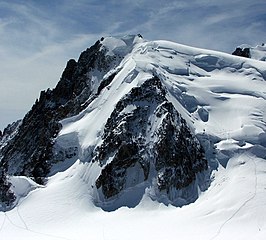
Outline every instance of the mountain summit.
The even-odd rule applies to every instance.
[[[87,179],[89,187],[93,188],[92,194],[95,204],[107,210],[114,209],[120,206],[136,206],[144,195],[145,189],[149,188],[153,199],[180,206],[196,200],[199,188],[206,191],[207,183],[207,173],[208,167],[203,148],[182,116],[168,97],[169,93],[162,77],[159,73],[151,71],[146,73],[142,66],[145,53],[151,47],[156,52],[154,44],[150,45],[139,35],[119,38],[108,37],[96,42],[93,46],[82,53],[78,61],[69,60],[60,80],[55,89],[41,92],[40,97],[23,120],[14,136],[2,150],[2,158],[1,163],[4,169],[3,176],[10,175],[31,177],[37,184],[45,184],[47,177],[66,169],[77,161],[88,164],[88,170],[95,169],[93,175]],[[188,74],[188,66],[180,69],[182,73]]]
[[[231,202],[231,209],[221,221],[225,221],[252,199],[256,199],[263,190],[263,179],[261,171],[265,169],[266,145],[266,115],[265,111],[266,87],[266,66],[265,62],[208,50],[194,48],[167,41],[148,41],[143,39],[141,35],[129,35],[122,37],[105,37],[83,52],[77,61],[73,59],[69,60],[56,87],[52,90],[42,91],[39,98],[22,121],[13,124],[1,135],[0,156],[0,205],[2,210],[19,209],[21,204],[25,211],[31,206],[38,210],[40,215],[44,214],[42,204],[65,216],[64,206],[71,202],[75,211],[91,212],[99,208],[109,212],[123,207],[138,208],[156,204],[171,205],[179,207],[190,204],[186,209],[192,209],[200,203],[206,211],[214,212],[213,219],[218,216],[217,209],[226,209]],[[251,185],[256,177],[256,191],[250,195],[250,190],[244,188]],[[215,231],[210,234],[215,237]]]

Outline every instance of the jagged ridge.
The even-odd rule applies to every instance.
[[[102,45],[98,40],[94,45],[81,54],[77,63],[74,59],[69,60],[60,80],[54,90],[42,91],[39,98],[24,118],[19,128],[19,131],[6,147],[3,148],[1,166],[6,164],[8,173],[16,175],[23,175],[32,177],[39,183],[43,183],[43,178],[48,174],[52,164],[54,163],[52,151],[53,145],[53,140],[57,135],[61,128],[60,120],[75,115],[84,109],[88,103],[93,90],[92,83],[90,77],[90,72],[96,70],[105,73],[114,66],[113,58],[105,56],[106,49],[101,49]]]

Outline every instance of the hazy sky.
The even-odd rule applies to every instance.
[[[151,0],[144,1],[140,0],[112,0],[108,1],[94,0],[0,0],[0,129],[2,129],[9,123],[23,117],[31,107],[41,90],[54,87],[58,81],[68,59],[73,58],[77,59],[81,51],[92,45],[96,40],[103,36],[141,33],[145,39],[151,40],[164,39],[198,47],[219,50],[231,53],[236,46],[245,43],[256,45],[266,41],[266,0],[222,0],[218,1],[212,0],[183,0],[179,1]]]

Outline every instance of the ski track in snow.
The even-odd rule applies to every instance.
[[[254,173],[255,177],[254,184],[254,192],[252,196],[243,202],[239,208],[222,224],[219,228],[217,232],[210,240],[214,240],[214,239],[218,238],[222,231],[225,226],[226,225],[243,209],[246,205],[256,197],[257,193],[257,167],[255,162],[253,158],[249,157],[247,153],[243,153],[241,156],[245,155],[247,157],[251,160],[254,166]]]
[[[4,218],[0,228],[0,235],[1,237],[1,233],[4,227],[6,220],[6,214],[4,214]]]
[[[14,223],[10,218],[7,213],[8,212],[4,212],[4,216],[5,216],[0,228],[0,238],[1,236],[1,232],[3,231],[6,220],[7,219],[11,225],[12,225],[16,228],[30,232],[35,234],[45,236],[49,238],[47,239],[52,238],[68,240],[74,240],[72,239],[71,239],[59,236],[54,235],[41,232],[35,231],[29,228],[26,223],[22,216],[21,215],[19,211],[19,206],[17,206],[16,209],[17,214],[22,223],[23,223],[24,227],[22,227]]]
[[[17,213],[20,219],[24,225],[25,229],[29,230],[29,229],[26,223],[22,217],[19,211],[19,206],[17,206],[16,211],[17,209]]]

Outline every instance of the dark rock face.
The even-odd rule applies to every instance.
[[[10,188],[12,183],[8,182],[5,169],[1,168],[3,169],[0,169],[0,200],[1,198],[0,205],[0,210],[3,210],[1,211],[8,209],[16,199],[15,195],[14,194]]]
[[[194,181],[197,173],[207,169],[207,163],[204,157],[204,152],[197,140],[192,135],[184,119],[179,116],[173,108],[172,104],[167,103],[164,107],[164,113],[166,116],[163,120],[162,124],[158,131],[160,137],[158,142],[155,143],[156,155],[156,169],[158,172],[158,186],[160,190],[167,190],[168,193],[172,185],[174,186],[177,190],[187,186]],[[176,123],[178,122],[179,126]]]
[[[60,80],[54,90],[42,91],[39,98],[35,103],[30,111],[27,113],[13,137],[0,149],[0,169],[5,169],[5,173],[0,176],[0,181],[6,181],[3,176],[7,174],[14,175],[22,175],[31,177],[38,183],[43,184],[45,178],[49,172],[52,165],[61,160],[65,160],[65,157],[72,157],[72,154],[63,154],[64,159],[53,158],[53,148],[54,140],[61,128],[60,120],[77,114],[85,108],[88,104],[97,94],[97,81],[95,84],[92,80],[93,71],[97,71],[98,75],[101,74],[100,78],[111,69],[114,68],[120,59],[115,56],[106,56],[106,50],[98,40],[93,46],[82,52],[77,62],[73,59],[69,60]],[[1,140],[5,134],[8,135],[9,128],[1,136]],[[0,202],[4,198],[0,196]]]
[[[105,166],[96,182],[96,188],[101,188],[102,192],[106,199],[113,197],[128,187],[132,187],[143,181],[156,177],[157,181],[157,186],[160,191],[165,190],[168,192],[171,188],[180,189],[187,186],[195,180],[197,173],[207,169],[207,162],[197,139],[193,137],[185,121],[166,98],[166,92],[158,78],[156,77],[146,81],[139,87],[133,88],[130,93],[118,102],[115,109],[106,124],[104,132],[102,145],[98,147],[94,161],[98,161],[100,165]],[[131,177],[129,171],[138,164],[140,175],[144,177],[137,179],[133,179],[131,186],[126,186],[127,179]],[[112,159],[110,163],[110,155]]]
[[[239,48],[235,48],[237,49],[231,54],[234,55],[248,58],[252,57],[250,55],[250,50],[251,49],[247,48],[242,49],[238,47]]]
[[[16,134],[20,125],[21,125],[22,120],[17,120],[19,121],[13,122],[14,123],[8,125],[3,131],[2,133],[0,130],[0,160],[1,158],[1,150]]]
[[[2,154],[1,156],[1,151],[12,139],[17,133],[17,132],[22,121],[18,120],[19,121],[13,122],[14,123],[8,125],[0,135],[0,165],[1,163],[0,172],[0,210],[4,211],[8,209],[16,199],[14,192],[11,189],[11,184],[8,179],[7,174],[7,163],[2,163],[1,165]]]

